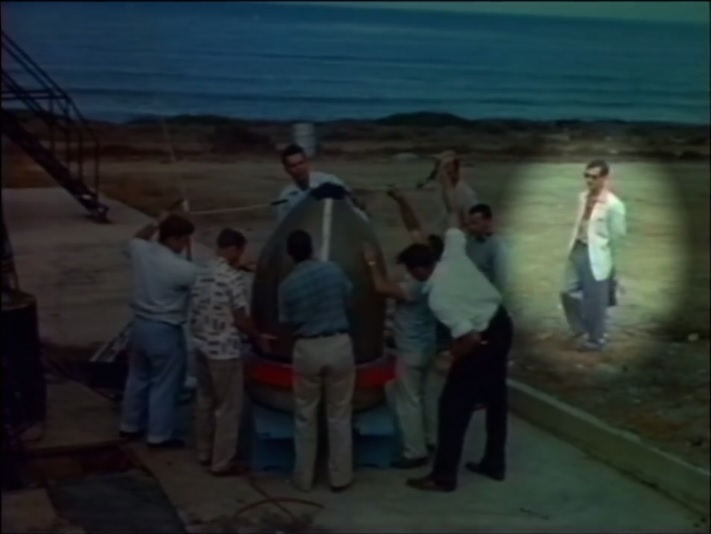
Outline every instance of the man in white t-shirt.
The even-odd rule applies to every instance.
[[[478,199],[476,193],[462,177],[461,168],[461,160],[453,150],[447,150],[438,156],[436,166],[433,172],[436,176],[442,175],[451,185],[453,208],[456,215],[462,220],[466,220],[470,209],[478,203]],[[443,234],[448,228],[449,219],[447,213],[443,212],[437,221],[434,231],[439,234]]]
[[[282,220],[291,209],[307,196],[308,192],[325,183],[332,183],[345,188],[353,204],[365,218],[365,204],[355,197],[349,187],[334,175],[311,170],[309,161],[304,151],[299,145],[291,144],[281,152],[281,162],[286,172],[292,178],[292,183],[283,188],[278,198],[278,203],[276,207],[278,219]]]
[[[245,238],[240,232],[230,229],[222,229],[217,240],[217,258],[209,263],[199,275],[192,291],[192,304],[190,325],[195,356],[195,372],[197,380],[197,399],[195,425],[197,454],[200,463],[209,468],[213,475],[239,474],[236,458],[243,397],[242,334],[256,341],[263,350],[268,350],[268,337],[258,332],[247,313],[248,302],[246,297],[247,289],[238,267],[247,243]]]

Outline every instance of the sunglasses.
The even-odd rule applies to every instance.
[[[584,173],[584,178],[589,179],[597,179],[601,178],[601,175],[590,173]]]

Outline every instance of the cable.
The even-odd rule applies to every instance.
[[[281,503],[287,503],[298,504],[313,507],[320,511],[325,508],[322,504],[312,501],[298,498],[284,497],[274,497],[268,494],[257,482],[253,473],[247,473],[247,480],[250,486],[264,498],[248,504],[239,509],[233,516],[233,521],[248,512],[265,505],[270,504],[280,510],[283,514],[287,516],[293,525],[297,525],[300,521],[289,509]]]
[[[224,208],[208,210],[199,210],[190,212],[190,215],[207,215],[227,213],[246,211],[272,207],[277,206],[286,202],[285,198],[284,200],[279,200],[251,205],[231,208]]]
[[[206,210],[199,210],[189,212],[190,216],[199,215],[208,215],[239,212],[255,210],[277,206],[288,201],[285,199],[266,202],[245,206],[242,206],[230,208],[221,208]],[[360,190],[370,193],[382,193],[387,194],[393,186],[389,186],[385,188],[360,188]],[[416,186],[399,190],[403,192],[412,192],[419,191],[420,189],[416,184]]]

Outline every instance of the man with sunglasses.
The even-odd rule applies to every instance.
[[[563,309],[579,350],[586,352],[598,352],[604,348],[606,341],[607,308],[615,304],[616,276],[616,259],[620,243],[626,234],[626,212],[624,203],[609,189],[610,171],[608,163],[603,160],[593,160],[585,167],[584,177],[588,189],[579,195],[578,212],[569,247],[569,254],[566,264],[564,285],[561,295]]]

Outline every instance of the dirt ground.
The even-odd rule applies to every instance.
[[[702,467],[709,468],[709,162],[646,163],[641,161],[621,161],[614,164],[614,189],[628,205],[629,238],[621,259],[620,278],[624,290],[619,306],[612,310],[611,345],[603,355],[583,355],[571,350],[557,296],[575,210],[575,198],[582,185],[583,160],[559,162],[487,162],[465,160],[465,176],[482,198],[493,206],[500,231],[509,242],[512,265],[512,307],[519,329],[518,347],[512,367],[512,376],[623,428],[632,431],[660,447]],[[222,156],[189,157],[175,164],[159,154],[102,160],[102,192],[152,215],[186,191],[193,211],[249,206],[273,200],[287,181],[276,156],[233,159]],[[365,199],[387,257],[391,258],[408,241],[392,204],[382,191],[390,183],[407,190],[430,171],[431,163],[426,157],[404,162],[390,156],[351,156],[326,158],[315,161],[316,168],[340,176]],[[255,256],[274,223],[272,215],[266,208],[215,215],[195,215],[201,241],[210,244],[220,227],[227,225],[242,229],[250,238]],[[25,187],[53,185],[43,172],[22,156],[13,155],[11,180],[3,185]],[[407,193],[423,221],[433,221],[441,208],[436,190],[411,190]]]

